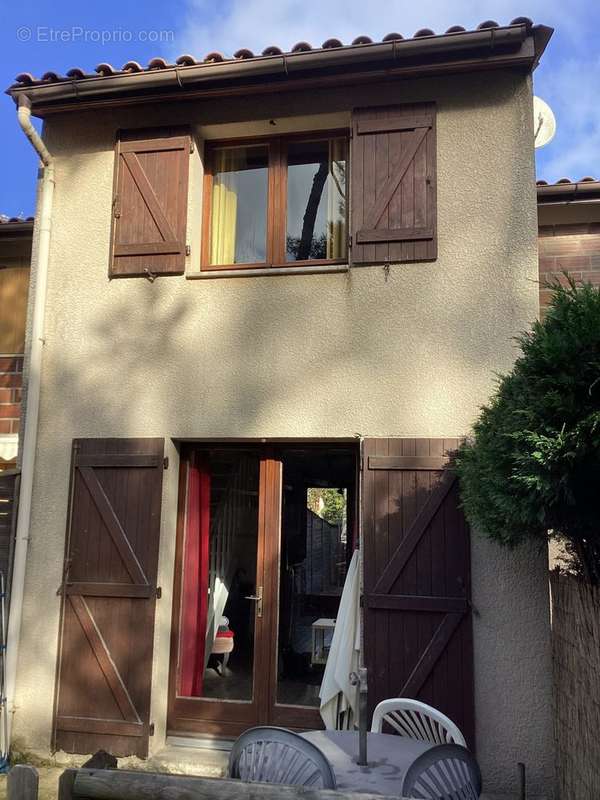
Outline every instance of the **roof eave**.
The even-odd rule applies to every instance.
[[[358,74],[379,75],[425,74],[518,66],[529,70],[534,69],[552,33],[551,27],[517,24],[499,28],[494,28],[370,44],[362,44],[343,47],[202,64],[151,69],[140,73],[128,73],[10,87],[7,92],[16,102],[23,93],[30,98],[34,115],[43,116],[49,113],[98,104],[123,104],[144,101],[150,96],[167,95],[175,99],[208,94],[229,94],[239,92],[269,90],[274,83],[278,91],[283,83],[291,88],[307,78],[313,82],[337,80],[344,82]]]
[[[34,220],[21,220],[23,221],[11,222],[6,222],[0,223],[0,240],[6,241],[11,240],[31,238],[33,232]]]
[[[537,195],[538,205],[547,205],[560,203],[587,202],[600,200],[600,181],[593,181],[592,180],[577,182],[566,182],[548,185],[537,185]]]

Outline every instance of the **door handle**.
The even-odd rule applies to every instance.
[[[245,599],[250,600],[256,602],[256,614],[258,618],[262,618],[263,608],[263,586],[258,586],[256,595],[245,596]]]

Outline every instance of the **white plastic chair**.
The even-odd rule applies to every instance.
[[[478,800],[481,793],[481,774],[477,762],[467,749],[454,744],[445,744],[432,747],[416,759],[406,773],[401,792],[402,797],[426,800]]]
[[[391,726],[398,734],[407,738],[431,742],[435,744],[455,744],[466,747],[466,741],[458,727],[446,716],[436,709],[422,702],[406,698],[392,698],[380,702],[376,707],[373,714],[371,732],[381,733],[384,721]]]
[[[335,775],[330,763],[318,747],[295,733],[282,728],[264,726],[250,729],[243,733],[235,742],[230,754],[228,777],[248,782],[259,782],[275,784],[284,784],[326,789],[336,789]]]

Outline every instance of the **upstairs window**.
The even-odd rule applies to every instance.
[[[345,130],[246,140],[207,143],[205,150],[205,176],[201,258],[187,242],[188,222],[187,210],[189,165],[194,156],[193,139],[188,128],[163,128],[120,131],[116,144],[109,277],[149,277],[196,273],[199,260],[203,271],[317,265],[393,265],[407,262],[434,261],[437,257],[437,185],[436,109],[435,102],[354,108],[351,115],[352,137]]]
[[[348,140],[346,135],[335,133],[298,136],[265,140],[207,145],[202,269],[221,269],[340,263],[347,260],[347,182]]]

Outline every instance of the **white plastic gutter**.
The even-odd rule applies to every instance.
[[[31,105],[27,96],[20,96],[17,113],[19,124],[39,156],[43,166],[41,190],[36,218],[36,228],[39,232],[35,270],[35,291],[32,314],[24,436],[23,434],[21,476],[10,602],[9,621],[5,657],[6,690],[8,722],[8,746],[11,740],[13,714],[15,710],[15,693],[27,558],[28,552],[34,470],[37,441],[46,295],[53,195],[55,178],[53,158],[31,122]]]

